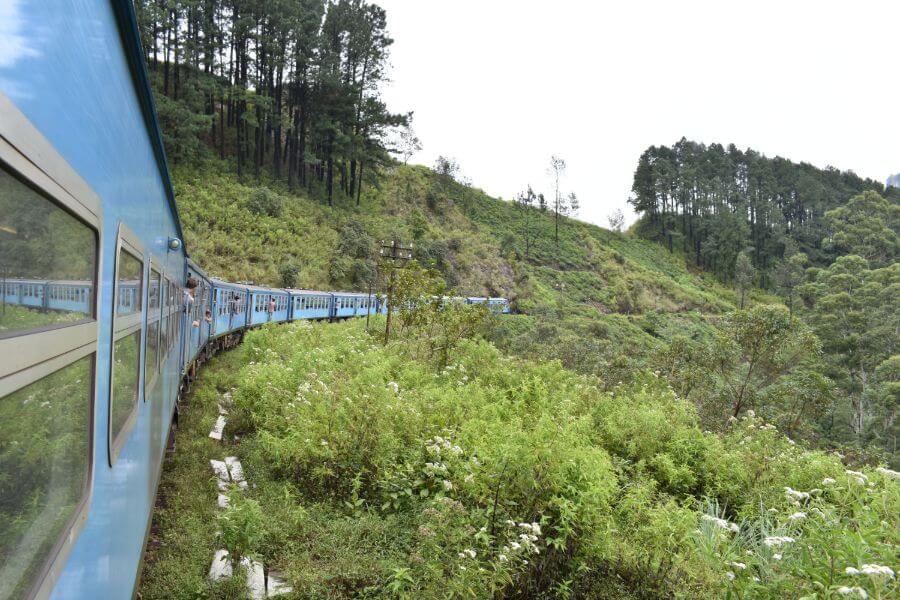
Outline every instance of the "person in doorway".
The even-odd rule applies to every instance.
[[[274,296],[270,296],[269,301],[267,305],[268,320],[271,321],[276,308],[276,302]]]
[[[193,277],[189,277],[186,282],[183,291],[183,302],[185,315],[189,315],[192,314],[193,305],[195,300],[195,292],[199,282]],[[192,323],[192,327],[199,327],[199,321],[195,319]]]

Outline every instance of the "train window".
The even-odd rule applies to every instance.
[[[0,278],[5,292],[0,299],[0,338],[9,337],[44,328],[82,323],[94,317],[91,302],[79,303],[52,302],[48,288],[50,280],[71,280],[84,289],[94,290],[96,281],[97,235],[91,227],[15,177],[0,162]],[[64,248],[65,252],[53,252],[54,248]]]
[[[143,262],[125,249],[120,249],[118,264],[118,291],[117,316],[127,315],[140,312],[142,299],[142,288]]]
[[[113,340],[111,362],[108,429],[109,433],[109,457],[111,466],[135,419],[140,395],[140,382],[142,339],[142,313],[144,264],[142,259],[143,253],[138,244],[137,239],[124,224],[120,224],[115,270],[116,284],[114,296],[115,315],[113,323]]]
[[[110,419],[112,436],[113,441],[117,438],[124,428],[127,421],[137,403],[138,393],[140,346],[140,331],[136,331],[116,341],[114,345],[114,361],[111,400],[111,415]]]
[[[160,354],[160,365],[163,364],[167,355],[168,343],[168,328],[170,305],[168,294],[169,284],[167,278],[161,278],[161,312],[159,348]]]
[[[148,285],[148,302],[147,331],[145,353],[145,400],[155,381],[158,369],[159,347],[159,334],[161,298],[161,275],[156,269],[151,267]]]
[[[90,422],[92,398],[93,355],[90,354],[11,393],[0,399],[0,463],[3,475],[0,485],[0,505],[2,509],[0,551],[4,566],[0,573],[0,592],[4,598],[26,598],[46,568],[46,562],[61,535],[70,527],[87,495],[90,464]]]

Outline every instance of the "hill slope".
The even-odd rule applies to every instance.
[[[450,288],[463,295],[501,295],[511,298],[521,315],[503,321],[494,341],[508,351],[537,358],[560,358],[566,366],[620,378],[676,333],[698,335],[709,328],[709,322],[735,307],[735,293],[706,274],[686,268],[684,259],[653,242],[570,219],[563,221],[558,248],[553,239],[552,215],[499,200],[419,166],[397,166],[385,173],[379,186],[363,193],[358,206],[353,198],[339,198],[332,207],[305,195],[290,194],[284,185],[270,180],[267,187],[239,182],[223,163],[208,163],[199,168],[178,167],[173,174],[190,255],[215,276],[276,286],[286,284],[315,289],[365,289],[377,270],[372,260],[378,240],[399,237],[414,244],[416,259],[442,272]],[[283,281],[283,270],[297,275],[294,281]],[[524,252],[526,227],[529,232],[528,255]],[[622,373],[607,373],[615,365]]]

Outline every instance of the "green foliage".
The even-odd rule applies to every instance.
[[[289,263],[282,266],[280,270],[282,288],[295,288],[298,282],[298,278],[301,268],[295,264]]]
[[[745,297],[747,290],[753,287],[757,274],[750,257],[746,252],[741,252],[737,257],[735,264],[735,271],[734,280],[740,296],[739,309],[743,310],[745,303]]]
[[[874,191],[867,191],[852,198],[845,204],[826,213],[825,218],[833,233],[827,241],[833,249],[842,254],[858,255],[877,266],[894,261],[900,252],[900,204],[889,202]]]
[[[259,550],[265,535],[265,529],[267,522],[260,506],[256,500],[246,498],[240,493],[231,494],[228,506],[218,515],[217,520],[221,533],[222,544],[229,553],[229,558],[234,564],[238,564],[242,558],[255,556]]]
[[[806,163],[795,163],[779,157],[771,159],[751,149],[743,151],[733,145],[701,144],[683,138],[671,146],[652,146],[641,155],[634,176],[632,205],[644,217],[638,229],[643,235],[663,242],[671,251],[676,245],[725,281],[733,278],[736,257],[746,248],[753,247],[753,265],[760,270],[762,284],[768,286],[768,275],[789,245],[806,254],[814,265],[823,265],[833,260],[836,252],[846,251],[850,239],[867,239],[863,243],[874,251],[883,252],[888,244],[896,246],[896,236],[870,220],[878,213],[890,212],[892,216],[884,221],[889,230],[897,231],[897,209],[878,202],[879,194],[886,191],[881,183],[832,168],[820,169]],[[845,227],[852,222],[860,228],[861,238]],[[833,244],[826,243],[831,232]],[[859,193],[849,205],[842,206]]]
[[[253,191],[247,202],[247,207],[250,212],[256,216],[281,217],[284,209],[284,203],[281,197],[267,188],[261,187]]]
[[[837,407],[831,434],[835,439],[863,446],[873,442],[896,456],[896,426],[893,417],[897,406],[879,391],[870,389],[875,371],[895,353],[896,333],[900,324],[900,263],[894,262],[888,267],[871,269],[864,258],[851,255],[840,257],[826,269],[814,271],[801,291],[812,305],[809,319],[829,356],[833,377],[841,383],[850,400],[848,404]]]
[[[270,557],[296,585],[319,596],[413,597],[436,598],[449,594],[488,597],[511,595],[593,597],[602,591],[618,597],[721,597],[730,592],[776,597],[854,584],[886,597],[897,590],[893,580],[850,576],[843,569],[868,564],[891,565],[900,490],[887,469],[849,476],[835,456],[804,450],[749,410],[719,434],[703,431],[694,404],[678,397],[661,377],[646,373],[605,393],[595,378],[576,375],[555,364],[506,359],[487,343],[466,339],[459,344],[444,368],[410,347],[423,326],[411,321],[405,337],[385,347],[366,333],[362,321],[332,325],[301,323],[252,331],[245,340],[235,399],[245,461],[254,474],[255,496],[269,520]],[[796,542],[768,547],[766,537],[791,536]],[[793,512],[806,512],[806,519],[789,519]]]

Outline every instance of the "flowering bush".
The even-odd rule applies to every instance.
[[[721,435],[702,431],[692,404],[679,398],[663,379],[649,373],[606,393],[599,380],[573,374],[556,363],[537,364],[506,358],[488,343],[464,339],[446,364],[417,359],[401,342],[383,346],[365,333],[362,322],[322,326],[299,323],[251,332],[242,348],[245,358],[231,423],[260,487],[254,491],[267,513],[286,515],[274,558],[299,586],[324,596],[468,597],[617,597],[631,594],[690,597],[797,597],[806,595],[886,598],[897,591],[895,575],[900,494],[894,472],[887,470],[846,471],[836,456],[804,450],[750,412]],[[291,516],[301,504],[303,519]]]

